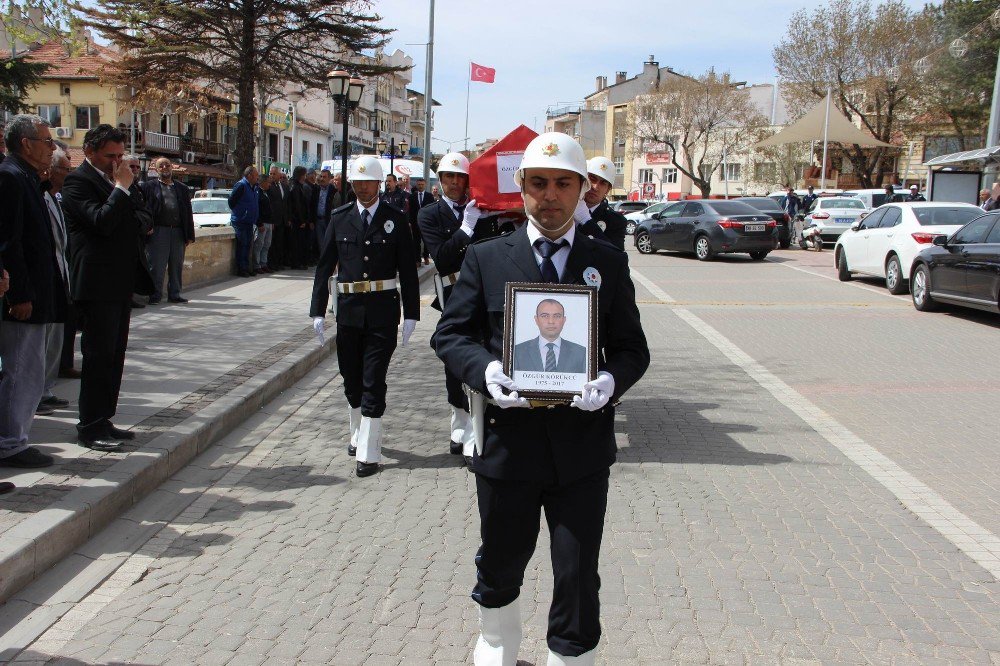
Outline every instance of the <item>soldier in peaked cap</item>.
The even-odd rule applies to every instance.
[[[613,186],[612,180],[616,172],[615,164],[607,157],[599,156],[587,161],[588,178],[591,186],[578,205],[574,214],[574,219],[582,232],[592,238],[597,238],[610,243],[624,252],[627,221],[624,216],[610,209],[606,196]]]
[[[496,218],[484,218],[475,201],[468,198],[469,184],[469,159],[460,153],[448,153],[440,160],[437,173],[444,192],[440,200],[418,211],[418,222],[421,234],[438,271],[435,281],[437,297],[431,306],[442,311],[458,277],[467,247],[473,242],[498,235]],[[445,379],[447,397],[451,410],[450,433],[450,453],[464,456],[467,464],[471,466],[475,438],[469,414],[469,404],[460,379],[445,366]]]
[[[520,186],[529,222],[517,231],[468,246],[461,271],[431,342],[451,372],[478,392],[491,396],[482,421],[484,437],[476,446],[473,462],[481,524],[481,546],[476,556],[477,580],[471,596],[479,604],[481,632],[472,655],[477,666],[515,666],[522,633],[518,599],[524,571],[533,554],[543,509],[550,530],[554,588],[548,621],[548,666],[592,666],[600,636],[598,560],[607,504],[610,466],[615,462],[614,404],[644,373],[650,361],[625,254],[607,243],[578,232],[572,212],[590,186],[584,151],[569,135],[548,132],[535,138],[528,146],[514,181]],[[510,282],[584,284],[597,287],[597,375],[570,403],[538,408],[519,396],[517,384],[502,369],[506,283]],[[554,364],[559,354],[550,346]]]
[[[402,212],[379,200],[379,186],[383,178],[382,168],[375,156],[363,156],[354,161],[349,176],[357,200],[335,209],[327,229],[322,255],[317,266],[310,312],[320,344],[324,339],[324,320],[331,287],[336,289],[337,357],[350,410],[351,439],[347,452],[357,457],[356,473],[360,478],[376,473],[381,459],[382,419],[386,406],[386,379],[389,362],[396,345],[401,306],[403,314],[402,345],[406,345],[419,318],[419,284],[413,257],[413,245],[406,218]],[[337,269],[336,282],[329,280]]]

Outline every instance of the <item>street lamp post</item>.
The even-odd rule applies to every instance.
[[[294,168],[295,165],[294,156],[297,152],[296,146],[297,140],[297,103],[302,100],[305,95],[299,91],[292,91],[286,96],[291,102],[289,110],[291,114],[291,134],[292,132],[291,150],[289,156],[290,167]]]
[[[390,173],[394,175],[394,160],[396,156],[396,146],[394,137],[390,137],[390,142],[388,146],[389,150],[390,168]],[[387,147],[384,139],[380,139],[377,144],[377,150],[380,155],[384,155]],[[406,155],[409,146],[405,139],[399,144],[400,152],[399,156],[402,157]]]
[[[335,70],[326,75],[330,92],[335,102],[342,107],[343,123],[341,153],[341,205],[347,204],[347,155],[349,111],[357,107],[360,101],[364,87],[364,80],[352,76],[345,70]]]

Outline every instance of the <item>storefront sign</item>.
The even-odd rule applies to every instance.
[[[668,152],[663,152],[661,153],[646,153],[645,158],[646,164],[650,165],[655,164],[672,164],[672,155]]]
[[[265,110],[264,123],[266,127],[282,130],[290,129],[292,118],[290,113],[271,108]]]

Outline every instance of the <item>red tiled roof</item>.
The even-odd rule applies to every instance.
[[[55,39],[31,49],[25,57],[30,61],[46,63],[50,66],[42,78],[47,79],[97,79],[106,65],[117,57],[117,53],[113,50],[90,41],[87,51],[82,50],[71,57],[67,52],[66,42],[60,39]]]

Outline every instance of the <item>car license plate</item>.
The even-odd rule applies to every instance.
[[[853,218],[835,218],[835,222],[839,224],[853,224]]]
[[[749,224],[744,226],[744,230],[747,232],[763,232],[766,227],[762,224]]]

